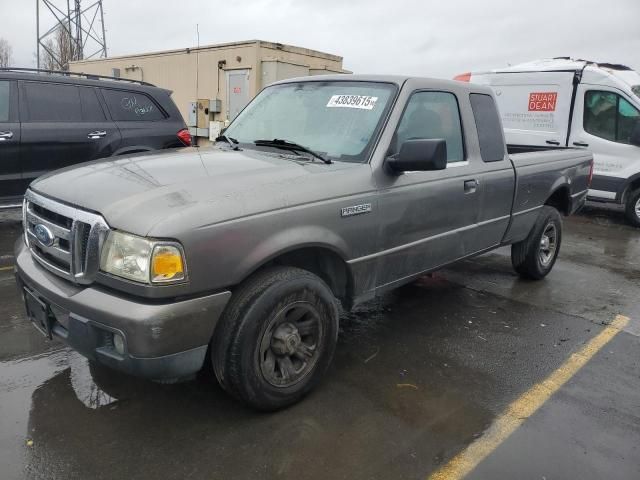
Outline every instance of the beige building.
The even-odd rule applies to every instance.
[[[235,117],[240,110],[265,86],[275,81],[292,77],[333,73],[350,73],[342,68],[342,57],[322,52],[299,47],[257,40],[223,44],[74,62],[70,66],[71,71],[141,80],[173,91],[172,97],[181,112],[193,135],[203,137],[216,136],[218,130]]]

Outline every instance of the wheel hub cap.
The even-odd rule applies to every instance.
[[[282,388],[291,386],[301,381],[312,371],[319,357],[320,343],[323,337],[323,325],[321,321],[319,312],[313,304],[306,302],[295,302],[288,305],[278,312],[268,321],[261,340],[258,353],[258,362],[263,378],[271,385]]]
[[[556,227],[553,223],[549,223],[544,229],[540,242],[539,252],[538,256],[541,263],[544,267],[548,266],[553,260],[555,256],[557,247],[557,234]]]
[[[294,325],[287,323],[277,328],[272,338],[271,347],[276,355],[293,355],[302,341],[297,329]]]

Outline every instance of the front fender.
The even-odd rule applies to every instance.
[[[259,241],[235,267],[231,276],[234,284],[240,283],[258,269],[281,255],[297,250],[312,247],[321,248],[331,251],[336,254],[346,262],[349,258],[347,242],[343,238],[333,231],[318,225],[305,225],[288,228],[275,233]]]

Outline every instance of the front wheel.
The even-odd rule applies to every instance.
[[[562,220],[560,214],[555,208],[544,205],[528,237],[523,241],[513,244],[511,250],[511,256],[513,268],[521,277],[537,280],[544,278],[552,269],[559,253],[562,236]]]
[[[632,225],[636,227],[640,227],[640,189],[637,189],[629,194],[625,206],[625,215],[627,219]]]
[[[251,407],[261,410],[275,410],[297,402],[319,382],[329,366],[337,343],[338,327],[338,310],[336,300],[328,286],[319,278],[308,271],[289,267],[277,267],[257,273],[235,291],[214,337],[211,350],[214,371],[221,385],[231,394]]]

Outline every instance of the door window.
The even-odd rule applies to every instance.
[[[8,81],[0,81],[0,122],[8,122],[9,120],[10,91],[10,85]]]
[[[94,88],[86,87],[81,87],[80,90],[81,103],[83,119],[88,122],[102,122],[106,120],[105,115],[96,94]]]
[[[417,92],[411,96],[394,137],[393,145],[391,146],[392,154],[399,152],[403,142],[413,139],[445,139],[447,148],[447,159],[448,163],[464,161],[464,152],[462,130],[459,110],[456,97],[452,93],[442,92]]]
[[[68,85],[49,83],[26,82],[24,86],[26,97],[26,105],[28,113],[28,121],[33,122],[82,122],[82,115],[78,87],[73,85]]]
[[[625,99],[616,93],[604,91],[592,91],[585,92],[585,102],[583,123],[585,131],[595,136],[619,143],[629,144],[631,135],[635,126],[640,119],[640,111]]]
[[[155,121],[164,119],[165,117],[163,113],[151,98],[144,94],[121,90],[103,89],[102,91],[113,120],[118,121]]]

